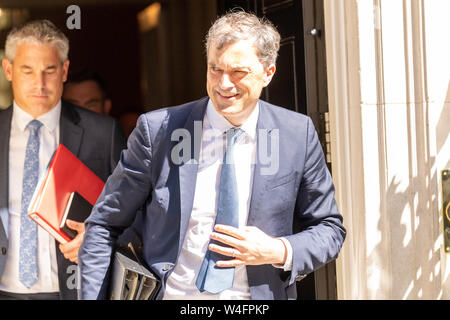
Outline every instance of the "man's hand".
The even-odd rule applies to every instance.
[[[66,223],[69,228],[77,231],[76,237],[69,242],[65,244],[60,244],[59,247],[65,258],[69,260],[78,264],[78,251],[80,247],[84,237],[85,229],[84,223],[80,223],[72,220],[66,219]]]
[[[222,246],[215,244],[210,244],[208,249],[223,255],[235,258],[235,259],[224,261],[217,261],[216,265],[219,267],[232,267],[246,265],[278,264],[282,265],[286,262],[287,250],[282,240],[270,236],[266,234],[257,227],[246,227],[239,229],[230,226],[217,224],[214,228],[215,232],[210,235],[212,239],[231,246],[231,248]]]

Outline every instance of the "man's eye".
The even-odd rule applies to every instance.
[[[101,107],[101,106],[100,102],[90,102],[92,103],[88,103],[87,102],[86,107],[91,108],[96,108]]]
[[[248,72],[246,71],[241,70],[237,70],[233,72],[236,76],[243,76],[247,75]]]
[[[234,79],[241,79],[247,76],[248,72],[246,71],[241,70],[237,70],[232,72],[232,75]]]

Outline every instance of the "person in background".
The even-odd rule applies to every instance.
[[[63,99],[68,101],[74,104],[101,114],[110,115],[111,112],[112,102],[110,98],[108,98],[105,81],[98,73],[84,69],[79,72],[71,74],[70,73],[64,86]],[[121,128],[127,139],[135,127],[140,114],[132,111],[121,114],[118,120]]]
[[[147,113],[141,116],[116,169],[111,176],[86,223],[86,232],[79,254],[81,277],[81,299],[103,299],[107,297],[108,277],[114,239],[131,224],[138,210],[143,207],[142,237],[144,261],[163,283],[156,299],[296,299],[295,282],[337,257],[345,239],[346,231],[334,197],[334,188],[314,126],[309,117],[270,104],[259,99],[262,89],[268,86],[276,71],[275,63],[280,44],[280,35],[270,22],[241,11],[230,13],[218,19],[210,29],[206,39],[208,96],[196,101]],[[302,230],[293,234],[293,217],[298,217]]]
[[[98,73],[84,69],[82,71],[75,73],[69,74],[68,79],[64,85],[64,89],[62,98],[67,101],[71,102],[73,104],[93,111],[101,114],[110,115],[112,104],[111,100],[107,96],[104,78],[102,78]]]
[[[63,144],[101,179],[105,182],[118,162],[121,152],[126,146],[126,140],[116,120],[84,109],[62,100],[63,84],[67,79],[69,64],[68,56],[69,42],[66,36],[49,20],[35,20],[13,29],[7,36],[5,46],[6,58],[1,61],[6,78],[12,83],[14,101],[10,107],[0,111],[0,192],[0,299],[77,299],[77,273],[78,251],[84,235],[84,224],[68,220],[68,226],[79,233],[72,241],[60,245],[50,235],[27,216],[28,206],[40,174],[44,172],[48,163],[59,144]]]

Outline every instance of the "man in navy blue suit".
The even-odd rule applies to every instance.
[[[262,89],[268,86],[276,70],[275,64],[281,36],[269,21],[244,12],[232,12],[218,19],[210,29],[206,39],[207,63],[207,97],[179,106],[162,109],[142,115],[128,141],[128,149],[123,152],[119,163],[106,185],[86,224],[86,231],[79,255],[81,274],[81,299],[107,299],[110,265],[114,241],[133,221],[137,211],[143,207],[142,225],[143,259],[163,283],[156,299],[296,299],[295,282],[338,256],[346,234],[334,197],[334,187],[312,122],[308,117],[259,100]],[[294,235],[292,225],[295,214],[303,229]]]

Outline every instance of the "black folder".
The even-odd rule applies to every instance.
[[[155,298],[161,286],[159,279],[146,267],[142,259],[141,260],[140,247],[135,249],[130,242],[127,246],[119,246],[116,250],[114,257],[113,264],[111,282],[111,289],[110,300],[151,300]]]
[[[69,237],[73,239],[77,234],[77,232],[67,227],[66,222],[67,219],[82,223],[89,216],[91,212],[93,207],[86,199],[81,196],[77,191],[73,191],[70,196],[63,216],[61,222],[60,229],[66,233]]]

